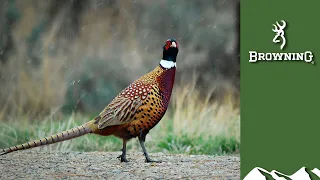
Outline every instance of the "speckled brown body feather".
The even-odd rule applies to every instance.
[[[176,67],[176,57],[178,53],[178,45],[176,41],[172,39],[168,39],[163,47],[163,57],[158,67],[132,83],[115,97],[98,116],[91,121],[79,126],[38,140],[32,141],[19,145],[0,150],[0,155],[2,155],[16,151],[42,146],[67,140],[81,136],[90,133],[106,136],[113,135],[122,139],[123,141],[122,155],[120,157],[122,162],[127,162],[126,155],[126,142],[132,138],[138,137],[139,141],[147,162],[158,162],[150,159],[147,152],[144,144],[146,136],[149,132],[163,117],[167,109],[171,95],[175,77]]]
[[[130,101],[132,101],[127,104],[133,103],[135,99],[141,99],[140,107],[133,107],[129,106],[125,111],[130,111],[130,112],[122,114],[123,120],[128,118],[128,122],[120,125],[116,125],[99,128],[99,124],[103,121],[106,113],[104,111],[98,116],[94,119],[94,123],[90,126],[94,133],[101,135],[114,135],[120,138],[129,140],[130,139],[138,136],[142,133],[148,133],[161,119],[164,115],[167,109],[169,102],[174,82],[176,68],[165,69],[159,65],[159,66],[149,73],[134,82],[120,93],[110,104],[111,105],[116,102],[127,102],[118,100],[121,99],[127,99]],[[105,110],[109,108],[107,106]],[[124,112],[124,109],[120,110]]]

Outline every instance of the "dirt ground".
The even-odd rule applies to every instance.
[[[162,160],[165,162],[159,163],[145,163],[143,154],[138,152],[128,152],[127,157],[130,163],[121,163],[117,157],[121,152],[88,152],[84,153],[78,152],[43,152],[28,150],[8,154],[0,157],[0,179],[220,179],[240,179],[240,156],[217,156],[183,155],[164,154],[162,153],[150,154],[150,157],[156,160]]]

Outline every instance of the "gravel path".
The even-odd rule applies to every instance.
[[[122,163],[116,158],[121,152],[85,152],[87,153],[71,152],[66,153],[60,152],[42,152],[27,150],[8,154],[0,157],[0,179],[220,179],[240,179],[240,160],[239,156],[209,156],[187,155],[177,155],[158,153],[151,153],[150,156],[156,160],[163,160],[166,162],[158,163],[145,163],[143,153],[128,153],[127,157],[130,163]]]

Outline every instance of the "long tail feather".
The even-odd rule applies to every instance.
[[[4,149],[0,149],[0,155],[2,155],[16,151],[28,149],[41,146],[47,145],[63,141],[75,138],[92,132],[90,128],[90,122],[80,126],[61,132],[54,135],[49,136],[41,139],[32,141],[22,144],[14,146]]]

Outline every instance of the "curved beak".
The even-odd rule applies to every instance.
[[[170,47],[172,47],[176,48],[177,46],[176,47],[176,42],[172,42]]]

